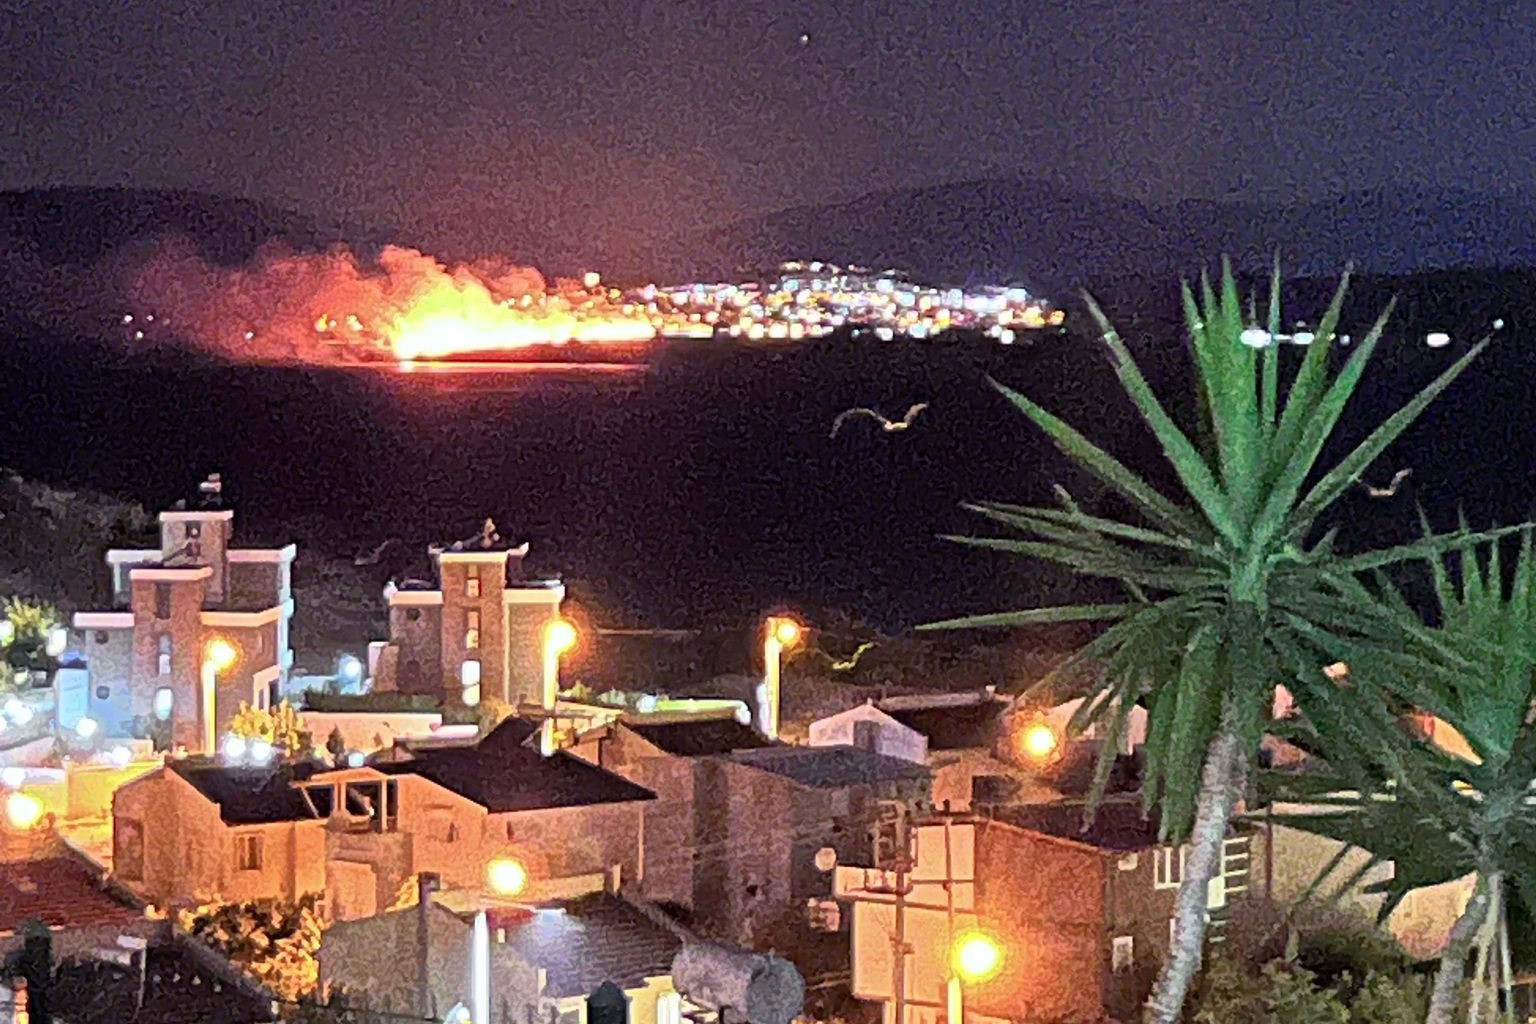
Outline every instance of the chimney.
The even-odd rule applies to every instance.
[[[418,988],[418,1013],[425,1018],[435,1017],[429,965],[430,952],[429,931],[429,919],[432,897],[441,887],[441,879],[438,874],[425,872],[418,875],[418,900],[417,909],[416,960]]]

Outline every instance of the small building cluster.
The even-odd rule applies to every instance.
[[[7,863],[0,879],[0,952],[33,943],[78,989],[30,992],[70,1008],[69,1020],[132,1019],[145,994],[180,1003],[225,994],[229,1021],[269,1021],[277,1011],[258,986],[185,929],[184,916],[235,905],[311,905],[323,927],[309,982],[317,996],[404,1019],[535,1024],[681,1024],[684,1019],[786,1024],[803,1010],[894,1024],[942,1024],[962,998],[983,1021],[1133,1018],[1169,948],[1174,897],[1184,876],[1185,850],[1161,841],[1137,794],[1146,717],[1138,710],[1115,752],[1106,802],[1085,822],[1084,806],[1102,741],[1064,733],[1074,704],[1027,713],[993,691],[879,697],[810,723],[806,744],[779,736],[779,653],[799,641],[799,626],[782,618],[766,623],[764,677],[753,702],[654,700],[623,708],[578,701],[560,685],[561,656],[573,642],[561,584],[525,574],[526,545],[506,543],[489,521],[474,539],[430,549],[435,578],[388,589],[389,637],[371,646],[363,675],[374,692],[419,696],[447,709],[497,708],[480,726],[442,726],[443,715],[325,712],[347,742],[341,750],[304,749],[233,758],[224,736],[241,707],[268,708],[288,681],[293,548],[238,549],[228,509],[163,512],[159,550],[109,552],[118,609],[78,614],[57,688],[60,728],[76,732],[86,720],[109,738],[159,731],[161,751],[119,766],[6,767]],[[1207,905],[1217,942],[1244,901],[1289,898],[1320,849],[1294,832],[1245,824],[1232,829]],[[982,965],[959,994],[952,954],[971,934]],[[1445,908],[1419,903],[1404,926],[1419,937],[1444,928]]]

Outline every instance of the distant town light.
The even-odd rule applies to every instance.
[[[1240,336],[1241,343],[1252,348],[1265,348],[1271,344],[1272,337],[1269,331],[1261,328],[1253,327],[1243,331]]]
[[[43,816],[45,807],[35,796],[21,792],[12,792],[6,800],[6,816],[8,824],[17,831],[26,831],[36,826]]]
[[[350,655],[341,657],[338,668],[338,675],[344,680],[351,682],[359,682],[362,677],[362,665],[359,659]]]
[[[114,765],[120,768],[125,767],[132,761],[132,752],[125,746],[119,745],[113,747],[108,753],[108,758]]]
[[[231,734],[226,736],[221,747],[221,753],[226,760],[233,762],[243,759],[247,751],[248,744],[244,738]]]
[[[489,865],[487,871],[487,879],[492,891],[498,895],[509,897],[519,895],[527,886],[527,873],[525,868],[517,859],[509,858],[496,858]]]
[[[1495,318],[1492,323],[1492,330],[1502,330],[1505,325],[1505,321],[1501,318]]]
[[[583,283],[584,287],[590,290],[598,287],[601,282],[601,275],[596,272],[586,272],[583,277]]]
[[[1431,332],[1426,337],[1426,345],[1431,348],[1442,348],[1448,346],[1452,340],[1446,332]]]
[[[637,710],[642,713],[651,713],[656,711],[658,704],[658,699],[653,695],[647,694],[639,697],[637,701]]]
[[[1301,346],[1310,346],[1314,341],[1316,336],[1313,332],[1307,331],[1298,331],[1291,336],[1291,341],[1295,344]]]
[[[355,751],[348,754],[347,759],[347,766],[353,768],[360,768],[365,764],[366,760],[365,754]]]
[[[78,737],[85,740],[93,738],[99,732],[99,724],[93,719],[89,717],[82,717],[77,723],[75,727],[75,731]]]

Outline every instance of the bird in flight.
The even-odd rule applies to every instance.
[[[354,566],[359,567],[378,564],[385,551],[393,545],[399,542],[397,538],[390,538],[378,545],[369,552],[357,555],[354,559]]]
[[[1397,472],[1386,487],[1380,487],[1364,484],[1370,497],[1375,498],[1387,498],[1394,497],[1398,492],[1402,484],[1411,473],[1411,469],[1404,469]]]
[[[864,416],[877,420],[885,432],[901,431],[910,428],[918,415],[928,407],[929,403],[923,402],[912,405],[901,420],[895,421],[889,419],[877,411],[869,408],[859,407],[846,410],[840,413],[833,422],[830,436],[835,437],[844,422],[853,417]]]

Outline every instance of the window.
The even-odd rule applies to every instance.
[[[406,612],[406,616],[407,620],[413,622],[418,621],[421,617],[421,613],[419,609],[415,608],[409,608]]]
[[[1116,936],[1112,941],[1112,970],[1117,972],[1131,968],[1134,964],[1134,941],[1132,936]]]
[[[332,815],[334,810],[335,794],[335,787],[330,785],[312,785],[304,787],[304,793],[318,818],[329,819]]]
[[[449,822],[446,832],[445,841],[449,843],[454,843],[460,841],[461,837],[461,833],[459,827],[456,823]]]
[[[185,555],[190,558],[202,558],[202,547],[200,541],[189,541],[184,548]]]
[[[166,721],[170,719],[174,705],[174,692],[168,687],[162,687],[156,690],[153,700],[153,714],[157,720]]]
[[[257,683],[253,685],[253,705],[263,711],[269,711],[271,703],[271,695],[269,686],[265,684]]]
[[[657,997],[656,1016],[656,1024],[682,1024],[681,1007],[681,995],[674,991],[659,993]]]
[[[466,596],[469,598],[479,598],[481,595],[481,582],[477,576],[471,575],[466,581]]]
[[[480,632],[481,620],[480,611],[472,610],[466,613],[465,647],[472,650],[478,648],[480,643]]]
[[[161,634],[158,639],[158,675],[167,676],[171,674],[172,641],[168,635]]]
[[[118,819],[113,828],[113,855],[114,873],[126,880],[143,880],[143,828],[140,822],[128,819]]]
[[[1176,848],[1164,846],[1155,851],[1155,869],[1154,886],[1158,889],[1178,888],[1182,881],[1187,853],[1187,847],[1181,846]]]
[[[189,539],[199,538],[201,534],[201,523],[190,522],[185,525],[185,537]]]
[[[480,702],[481,661],[473,659],[467,659],[461,665],[461,681],[463,688],[463,699],[466,704],[476,705]]]
[[[258,834],[244,834],[235,836],[237,870],[246,871],[258,871],[262,869],[263,863],[263,848],[262,841],[263,837]]]
[[[108,643],[110,638],[108,633],[105,631],[96,631],[94,635],[95,642],[99,645],[104,645]]]
[[[96,699],[101,700],[106,700],[110,698],[110,687],[105,685],[96,686],[95,693]]]
[[[155,587],[154,600],[154,613],[156,618],[160,620],[167,620],[171,618],[172,598],[172,593],[170,585],[165,583],[157,583]]]

